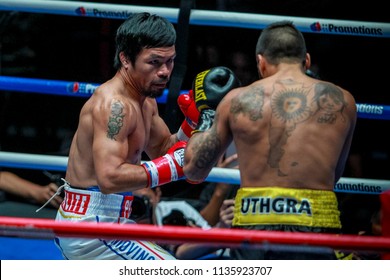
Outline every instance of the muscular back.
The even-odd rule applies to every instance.
[[[286,187],[332,190],[335,183],[342,174],[349,149],[356,120],[356,104],[350,93],[333,84],[313,79],[300,73],[292,75],[285,75],[277,74],[231,93],[226,98],[219,113],[222,119],[226,118],[226,122],[235,142],[238,152],[242,186],[251,187],[272,185]]]

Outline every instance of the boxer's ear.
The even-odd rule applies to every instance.
[[[129,62],[125,55],[123,51],[121,52],[120,52],[119,56],[122,66],[127,69],[129,66]]]
[[[311,66],[311,57],[309,53],[306,53],[305,66],[305,70],[309,69]]]
[[[256,56],[257,66],[259,74],[260,77],[263,78],[265,73],[266,65],[266,61],[264,57],[261,54],[257,54]]]

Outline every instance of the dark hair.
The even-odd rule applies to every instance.
[[[123,51],[127,59],[134,65],[137,56],[143,48],[149,48],[168,47],[173,46],[176,42],[176,32],[174,26],[165,18],[145,12],[143,13],[137,13],[133,14],[122,23],[117,30],[115,39],[116,47],[116,51],[114,61],[114,67],[116,70],[120,69],[121,65],[119,54]]]
[[[140,196],[134,195],[132,205],[132,209],[130,218],[134,220],[145,219],[147,219],[146,218],[150,220],[150,223],[153,223],[152,218],[153,212],[153,208],[150,202],[150,199],[146,196]]]
[[[291,21],[278,21],[267,26],[260,34],[256,47],[256,54],[261,54],[267,59],[269,63],[276,65],[282,62],[287,63],[305,63],[307,50],[304,38],[301,32],[295,27]]]
[[[188,226],[191,224],[195,224],[195,221],[192,220],[187,218],[182,211],[175,209],[173,209],[169,214],[162,219],[162,224],[165,225],[184,226]]]

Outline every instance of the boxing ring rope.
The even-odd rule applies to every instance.
[[[4,76],[0,76],[0,90],[9,91],[14,91],[28,93],[34,93],[56,95],[74,97],[85,97],[87,98],[91,96],[95,90],[100,84],[94,83],[71,81],[52,80],[32,78],[27,78],[7,76],[2,75]],[[163,95],[155,100],[159,103],[167,103],[168,89],[165,89]],[[187,93],[189,90],[182,90],[181,93]]]
[[[195,25],[200,25],[230,27],[261,29],[270,23],[276,20],[292,20],[299,30],[310,33],[340,35],[363,36],[381,37],[384,38],[390,37],[390,23],[370,22],[352,21],[331,19],[296,17],[233,12],[215,11],[192,9],[189,23]],[[0,3],[0,10],[36,13],[44,13],[61,15],[104,18],[115,19],[126,19],[130,14],[140,12],[148,12],[157,14],[166,18],[172,22],[177,23],[179,13],[179,9],[158,7],[129,5],[98,3],[94,3],[71,1],[52,1],[38,0],[34,1],[28,0],[2,0]]]
[[[213,229],[205,231],[197,228],[165,226],[163,228],[152,225],[126,225],[122,224],[54,222],[48,219],[37,219],[6,217],[0,217],[0,236],[9,236],[53,239],[55,235],[60,235],[76,237],[93,237],[148,240],[171,243],[186,242],[208,244],[218,244],[243,247],[248,246],[262,246],[270,244],[325,246],[336,249],[359,250],[374,250],[378,252],[390,252],[390,238],[350,235],[275,232],[229,229]],[[275,20],[291,20],[303,32],[321,34],[358,36],[390,38],[390,23],[352,21],[332,19],[312,18],[200,10],[191,10],[190,24],[200,25],[261,29]],[[16,0],[0,0],[0,11],[12,11],[114,19],[126,19],[130,14],[144,11],[157,14],[166,18],[176,24],[180,9],[156,7],[70,1]],[[28,92],[83,97],[87,97],[92,94],[98,85],[93,83],[73,82],[0,76],[0,90]],[[7,152],[0,152],[0,166],[16,168],[23,168],[60,171],[65,171],[68,157]],[[334,191],[373,194],[379,194],[390,189],[390,181],[382,180],[342,178],[335,186]],[[390,119],[390,106],[373,104],[357,104],[359,118],[382,119]],[[240,184],[239,170],[214,167],[205,181],[214,182],[224,182],[234,184]],[[166,102],[167,90],[158,102]]]
[[[8,152],[0,152],[0,166],[15,168],[20,168],[44,170],[65,171],[68,160],[68,157],[62,156],[45,155]],[[387,190],[390,190],[390,181],[386,180],[363,179],[355,178],[341,178],[336,184],[334,188],[334,192],[345,192],[371,194],[379,194]],[[232,184],[240,184],[240,174],[238,169],[224,168],[214,167],[206,179],[209,182],[222,182]]]
[[[161,227],[153,225],[139,224],[86,223],[62,222],[54,222],[49,219],[22,218],[6,217],[0,217],[0,236],[15,236],[20,237],[53,239],[57,235],[68,237],[99,238],[114,239],[156,241],[170,244],[183,243],[199,243],[213,245],[217,244],[232,247],[258,246],[265,245],[283,245],[312,246],[329,247],[334,249],[351,250],[373,250],[376,252],[390,252],[390,237],[379,237],[352,235],[318,234],[308,233],[249,230],[241,229],[222,229],[214,228],[209,230],[205,230],[198,228],[180,226],[171,226],[165,225]]]
[[[0,90],[9,91],[15,91],[29,93],[34,93],[58,95],[73,97],[90,97],[99,85],[100,84],[94,83],[71,81],[51,80],[31,78],[26,78],[7,76],[0,76]],[[357,106],[359,118],[375,119],[390,120],[390,105],[372,104],[359,104],[358,102]],[[168,90],[165,88],[163,95],[155,100],[158,102],[163,104],[167,102]],[[182,90],[181,93],[187,93],[189,90]]]

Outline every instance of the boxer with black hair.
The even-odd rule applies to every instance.
[[[189,140],[185,151],[184,174],[189,181],[200,182],[204,180],[233,140],[237,150],[241,185],[235,198],[233,228],[261,230],[315,232],[335,233],[340,232],[341,224],[337,198],[333,191],[335,184],[342,176],[351,145],[357,117],[356,103],[350,92],[332,83],[320,80],[309,76],[306,71],[310,66],[310,57],[302,34],[290,21],[280,21],[267,26],[259,36],[256,48],[256,60],[260,79],[249,85],[231,90],[218,104],[215,111],[200,119],[194,134]],[[231,258],[239,259],[336,259],[334,252],[330,247],[318,252],[280,251],[270,248],[246,248],[231,248]],[[212,98],[205,93],[205,98],[200,99],[195,92],[195,98],[198,108],[213,107]]]
[[[176,54],[175,46],[176,34],[173,25],[165,18],[147,13],[135,13],[123,22],[117,31],[116,42],[115,67],[117,71],[113,78],[100,85],[81,109],[78,127],[71,143],[65,179],[66,183],[62,187],[65,191],[65,198],[58,211],[55,221],[126,223],[135,223],[130,218],[133,197],[132,191],[159,186],[183,178],[183,166],[185,142],[191,135],[190,117],[198,113],[191,100],[187,103],[179,98],[178,103],[187,116],[178,133],[172,134],[164,121],[159,115],[156,97],[161,96],[169,81],[174,65]],[[156,244],[137,240],[119,240],[96,238],[74,238],[59,236],[55,240],[65,259],[129,259],[134,260],[143,259],[148,260],[175,259],[172,255]],[[140,163],[144,153],[150,160]]]

